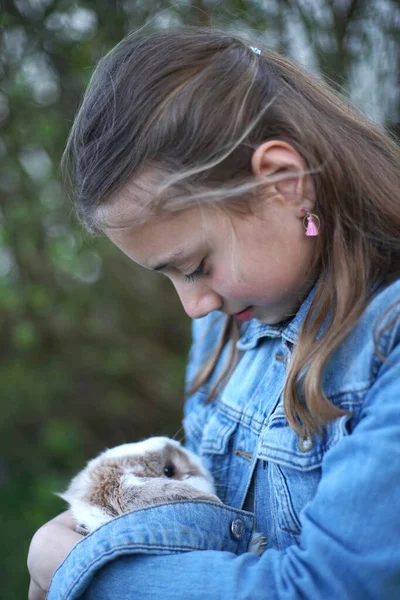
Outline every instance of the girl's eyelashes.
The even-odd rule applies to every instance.
[[[185,275],[184,276],[184,281],[189,283],[194,281],[199,278],[204,274],[204,259],[203,259],[197,268],[191,274]]]

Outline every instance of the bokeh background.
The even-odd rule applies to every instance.
[[[1,13],[0,70],[0,385],[1,402],[0,435],[0,599],[21,600],[27,597],[28,580],[26,557],[30,538],[38,527],[65,507],[52,492],[62,490],[73,473],[103,448],[148,436],[161,434],[181,436],[180,427],[185,362],[190,342],[190,325],[165,277],[139,270],[105,239],[92,239],[77,226],[58,177],[60,158],[79,100],[97,61],[127,33],[142,26],[161,28],[191,24],[213,26],[242,34],[253,44],[280,50],[331,82],[377,122],[399,135],[400,0],[200,0],[171,2],[164,0],[77,1],[65,0],[0,0]]]

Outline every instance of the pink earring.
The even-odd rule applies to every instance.
[[[303,223],[306,230],[306,236],[314,237],[319,235],[320,223],[320,219],[316,214],[308,212],[306,208],[302,208],[301,210],[306,213],[306,214],[303,220]]]

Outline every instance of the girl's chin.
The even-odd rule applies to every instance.
[[[264,324],[272,325],[276,325],[283,322],[287,321],[289,319],[293,318],[298,310],[291,308],[285,311],[276,309],[277,310],[267,310],[259,307],[257,311],[257,307],[254,307],[253,312],[253,317],[259,321]]]

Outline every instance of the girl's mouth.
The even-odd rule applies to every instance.
[[[233,313],[233,317],[237,319],[242,321],[246,321],[252,319],[253,317],[253,307],[251,306],[238,313],[234,314]]]

